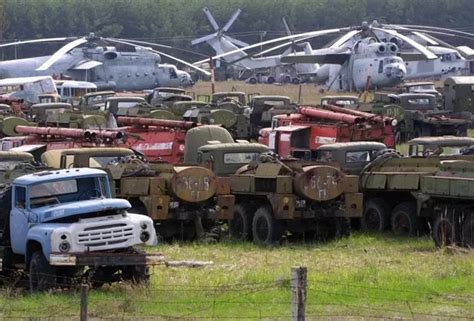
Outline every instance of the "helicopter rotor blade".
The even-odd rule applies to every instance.
[[[215,56],[209,59],[215,60],[239,52],[245,53],[245,49],[246,50],[273,43],[282,41],[287,40],[305,37],[312,38],[339,32],[340,32],[346,29],[342,29],[329,29],[309,32],[292,35],[273,39],[258,43],[256,43],[246,47],[240,48],[221,54]],[[197,65],[207,62],[207,59],[193,63]]]
[[[408,25],[402,24],[404,25],[397,25],[399,26],[409,28],[416,28],[429,29],[441,31],[446,31],[451,33],[469,36],[474,37],[474,33],[471,33],[453,29],[447,28],[437,27],[421,25]]]
[[[71,50],[89,41],[84,37],[82,37],[66,44],[57,51],[47,60],[38,68],[35,70],[39,71],[43,71],[48,69],[55,63],[64,55]]]
[[[216,21],[210,11],[207,7],[204,7],[203,10],[208,19],[215,31],[218,31],[219,29],[219,27]]]
[[[222,36],[228,39],[228,40],[236,45],[241,47],[245,47],[249,46],[249,44],[234,38],[226,35]]]
[[[111,38],[103,38],[106,40],[112,42],[119,43],[135,47],[138,47],[144,50],[147,50],[169,58],[173,60],[183,64],[187,66],[203,73],[208,76],[210,76],[209,72],[190,63],[170,55],[157,50],[156,50],[146,47],[141,46],[132,42],[125,41],[117,39]]]
[[[337,48],[341,46],[349,40],[361,32],[362,31],[356,30],[351,30],[335,41],[329,48]]]
[[[307,40],[314,37],[305,37],[291,41],[286,42],[282,44],[275,46],[260,52],[254,55],[250,55],[253,57],[259,57],[264,55],[268,53],[294,44],[300,42]]]
[[[375,31],[376,30],[387,33],[397,38],[399,38],[409,44],[426,57],[426,59],[431,60],[439,58],[433,53],[422,45],[408,37],[403,35],[400,33],[394,30],[372,27]]]
[[[227,32],[232,25],[241,13],[241,9],[237,9],[229,20],[223,28],[222,27],[223,32]]]
[[[193,40],[191,41],[191,45],[194,46],[200,43],[206,42],[208,40],[216,38],[218,35],[218,33],[216,32]]]
[[[171,46],[167,45],[160,44],[151,42],[129,39],[117,38],[117,40],[126,41],[132,43],[144,45],[159,47],[169,49],[175,50],[183,52],[189,53],[200,56],[204,57],[208,57],[209,56],[193,51],[184,49]]]
[[[45,42],[55,42],[71,40],[77,38],[64,37],[60,37],[62,38],[47,38],[30,40],[18,41],[10,43],[2,44],[1,43],[0,48],[3,47],[13,46],[17,45],[28,44],[38,43]]]

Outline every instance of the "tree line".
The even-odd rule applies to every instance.
[[[207,44],[202,44],[193,49],[190,43],[192,39],[214,32],[201,8],[208,6],[221,28],[237,8],[242,9],[242,13],[229,31],[230,35],[249,43],[253,43],[285,35],[281,20],[282,16],[286,18],[294,32],[300,32],[356,25],[360,25],[362,21],[376,20],[382,23],[414,24],[456,28],[468,32],[474,32],[474,1],[469,0],[290,0],[88,0],[0,0],[0,42],[7,42],[17,40],[71,36],[82,36],[93,32],[100,36],[147,40],[198,51],[206,55],[213,53]],[[1,52],[4,59],[45,54],[50,54],[58,45],[44,44],[5,49]],[[181,52],[170,52],[189,60],[197,60],[201,57]],[[458,45],[472,45],[472,41],[444,38]],[[320,46],[330,38],[314,41]]]

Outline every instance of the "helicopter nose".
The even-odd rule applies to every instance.
[[[391,79],[399,81],[404,79],[406,74],[406,68],[404,64],[400,64],[396,63],[398,64],[390,64],[386,66],[386,73],[387,77],[391,78]]]
[[[182,71],[179,76],[180,82],[182,86],[190,86],[194,85],[194,83],[189,73]]]

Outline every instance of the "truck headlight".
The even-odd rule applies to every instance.
[[[140,234],[140,239],[143,243],[147,242],[150,238],[150,233],[146,231],[142,231]]]
[[[395,119],[393,119],[391,123],[392,126],[396,126],[398,123],[399,122]]]
[[[60,243],[58,248],[61,253],[65,253],[69,251],[71,249],[71,245],[67,240],[66,242],[65,240]]]

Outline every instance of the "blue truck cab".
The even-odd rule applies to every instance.
[[[109,281],[117,280],[126,276],[130,279],[144,280],[146,266],[160,261],[160,255],[146,254],[142,251],[133,250],[136,245],[155,245],[157,241],[153,221],[145,215],[133,214],[126,212],[131,206],[127,200],[112,198],[107,174],[103,170],[86,168],[75,168],[65,170],[43,171],[16,178],[11,185],[11,209],[9,215],[9,238],[4,235],[1,242],[3,256],[2,270],[23,266],[30,276],[30,289],[35,290],[45,290],[48,284],[54,284],[64,269],[74,267],[76,271],[87,271],[101,276],[102,280]],[[107,274],[99,272],[107,266]],[[41,275],[47,275],[46,279]]]

